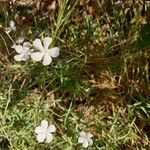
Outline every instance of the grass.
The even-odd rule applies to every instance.
[[[129,150],[145,150],[150,149],[150,117],[149,66],[150,28],[148,15],[150,6],[147,2],[139,0],[135,2],[131,0],[126,1],[122,5],[118,5],[112,0],[108,2],[96,0],[97,1],[73,1],[64,0],[51,3],[47,2],[30,5],[21,5],[16,2],[11,6],[5,2],[0,2],[0,42],[0,115],[0,150],[83,150],[82,145],[78,143],[79,134],[82,130],[87,131],[93,134],[93,145],[86,148],[89,150],[118,150],[122,149]],[[59,58],[54,59],[50,66],[43,67],[41,63],[35,63],[31,60],[24,62],[16,62],[13,58],[16,52],[11,47],[19,35],[27,36],[27,40],[31,42],[38,37],[43,37],[48,36],[53,37],[53,46],[59,46],[61,50]],[[42,143],[38,143],[34,131],[43,119],[45,119],[56,126],[57,131],[54,135],[54,139],[50,144]],[[10,20],[15,20],[18,32],[13,32],[6,34],[4,28],[8,26]]]

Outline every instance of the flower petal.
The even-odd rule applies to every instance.
[[[15,31],[16,31],[15,21],[14,23],[14,21],[10,21],[10,28]]]
[[[46,143],[50,143],[53,139],[53,135],[51,133],[47,133],[46,138]]]
[[[43,53],[39,52],[35,52],[31,54],[31,58],[35,61],[41,61],[43,57]]]
[[[37,133],[37,134],[45,132],[45,129],[40,126],[39,126],[35,128],[35,133]]]
[[[23,53],[22,61],[25,61],[29,58],[29,54],[27,53]]]
[[[93,137],[93,135],[92,134],[88,132],[87,135],[89,138]]]
[[[92,145],[93,144],[93,140],[91,139],[88,140],[89,145]]]
[[[49,132],[56,132],[56,128],[55,125],[52,124],[51,126],[50,124],[47,130]]]
[[[11,27],[12,30],[15,31],[16,31],[16,26]]]
[[[20,55],[15,55],[14,58],[16,61],[22,61],[23,59],[23,54],[18,54]]]
[[[78,134],[80,134],[80,136],[86,138],[87,136],[86,132],[82,131]]]
[[[15,23],[12,19],[10,22],[10,26],[12,29],[15,25]]]
[[[89,144],[88,145],[88,141],[84,141],[84,143],[82,144],[84,148],[87,148]]]
[[[39,133],[37,136],[37,141],[40,142],[44,142],[44,141],[46,137],[45,131],[44,133]]]
[[[79,137],[78,139],[78,143],[84,143],[85,139],[83,137]]]
[[[31,47],[32,46],[30,42],[24,42],[23,45],[23,47]]]
[[[33,49],[31,49],[27,51],[26,54],[26,55],[31,56],[31,55],[33,51]]]
[[[56,58],[59,54],[60,49],[58,47],[54,47],[54,48],[49,49],[49,55],[54,58]]]
[[[52,41],[52,38],[48,37],[45,37],[43,42],[45,50],[46,48],[47,50],[50,45]]]
[[[46,120],[42,120],[41,122],[41,126],[46,129],[48,126],[48,122]]]
[[[43,58],[43,62],[42,62],[44,66],[48,65],[52,62],[52,58],[47,54],[45,54]]]
[[[37,39],[33,41],[33,46],[37,49],[41,51],[43,51],[44,48],[42,44],[40,39]]]
[[[23,51],[23,47],[21,45],[17,45],[16,44],[15,49],[17,53],[22,53]]]

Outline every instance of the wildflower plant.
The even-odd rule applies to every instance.
[[[33,41],[33,47],[37,50],[39,51],[35,52],[34,51],[31,55],[31,58],[35,61],[42,61],[42,64],[45,66],[49,65],[52,61],[52,58],[56,58],[59,54],[59,50],[61,50],[57,47],[51,48],[49,48],[51,43],[52,43],[52,38],[48,37],[45,37],[43,40],[43,42],[41,39],[37,39]]]
[[[55,125],[51,124],[52,125],[48,125],[48,122],[46,120],[42,120],[41,123],[41,125],[35,128],[35,132],[37,135],[37,140],[38,142],[42,142],[46,141],[46,143],[50,143],[53,139],[53,137],[52,133],[56,132],[56,128]]]
[[[78,139],[78,143],[81,143],[84,148],[86,148],[91,145],[93,144],[93,140],[91,138],[94,136],[92,134],[88,132],[89,133],[87,133],[83,131],[82,131],[78,134],[80,135]]]
[[[32,45],[28,42],[24,42],[23,45],[15,45],[15,44],[11,47],[15,49],[15,50],[18,54],[19,55],[15,55],[14,58],[16,61],[26,61],[29,57],[30,59],[30,57],[32,53],[33,49],[31,49]]]
[[[52,58],[56,58],[59,54],[60,49],[58,47],[50,48],[49,47],[52,42],[52,38],[48,37],[45,37],[43,40],[43,41],[39,39],[34,40],[32,44],[28,42],[24,42],[21,46],[21,44],[24,40],[24,38],[23,37],[19,37],[16,41],[16,43],[20,43],[19,44],[15,44],[12,46],[18,54],[19,55],[15,55],[14,58],[17,61],[26,61],[26,60],[31,57],[33,60],[34,61],[42,61],[42,64],[45,66],[49,65],[52,61]]]
[[[54,0],[50,2],[37,0],[27,6],[25,1],[21,7],[20,2],[13,0],[11,7],[9,4],[5,7],[0,0],[0,66],[1,70],[0,95],[0,111],[1,115],[0,132],[0,149],[54,149],[58,150],[85,149],[91,150],[104,149],[114,150],[115,149],[127,149],[132,147],[134,149],[150,149],[149,142],[150,137],[148,133],[149,123],[149,93],[148,89],[150,84],[149,79],[149,46],[149,25],[144,29],[144,24],[140,25],[140,20],[149,22],[148,17],[148,7],[147,1],[143,2],[139,0],[133,2],[129,1],[115,0],[109,3],[106,1],[84,1]],[[62,56],[55,65],[51,65],[53,60],[58,57],[60,52]],[[58,133],[54,124],[49,124],[48,121],[42,119],[43,117],[48,118],[57,125]],[[89,132],[84,131],[78,133],[78,129],[88,127]],[[61,45],[61,51],[56,43],[58,38]],[[138,42],[145,46],[142,49],[138,47]],[[40,125],[35,121],[40,119],[42,120]],[[142,35],[146,34],[145,38],[137,37]],[[10,49],[11,43],[16,43],[11,47],[15,50]],[[15,17],[15,22],[9,19]],[[21,62],[26,65],[17,65]],[[57,134],[57,138],[54,137],[54,133]],[[141,14],[138,12],[143,9]],[[140,42],[137,38],[141,38]],[[95,135],[95,140],[92,136]]]

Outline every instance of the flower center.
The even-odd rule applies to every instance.
[[[44,48],[44,53],[48,53],[48,49],[46,48]]]

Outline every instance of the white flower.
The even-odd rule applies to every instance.
[[[15,22],[11,20],[9,26],[10,27],[5,28],[6,32],[9,33],[13,30],[13,31],[17,31],[16,30]]]
[[[46,120],[42,120],[44,121],[41,121],[41,125],[35,128],[35,132],[37,135],[37,141],[40,142],[44,142],[46,139],[46,143],[50,143],[53,139],[53,137],[52,133],[56,131],[56,127],[52,124],[48,126],[48,122]]]
[[[49,47],[52,41],[52,38],[48,37],[45,37],[43,41],[43,45],[42,42],[40,39],[35,39],[37,40],[33,41],[33,46],[38,50],[40,51],[38,52],[36,52],[32,53],[31,58],[35,61],[41,61],[42,59],[42,64],[45,66],[50,64],[52,61],[52,57],[55,58],[59,55],[59,49],[58,47],[50,48]]]
[[[91,138],[94,136],[90,133],[87,133],[83,131],[81,132],[80,133],[80,137],[78,139],[78,143],[82,143],[82,146],[85,148],[89,147],[88,146],[93,144],[93,140]]]
[[[16,61],[26,61],[30,56],[32,52],[31,48],[31,44],[28,42],[24,42],[22,47],[22,45],[15,45],[15,44],[11,47],[15,49],[18,54],[19,55],[15,55],[14,58]]]

